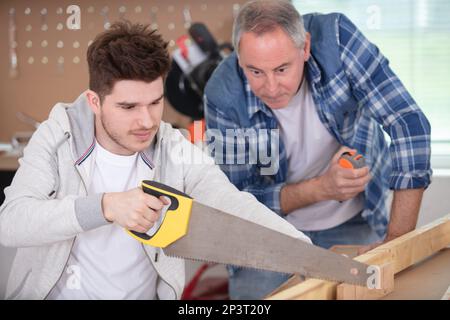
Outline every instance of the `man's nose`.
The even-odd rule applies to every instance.
[[[143,106],[140,111],[138,117],[138,122],[141,127],[148,128],[148,129],[152,127],[153,125],[153,121],[150,110],[147,107]]]
[[[269,94],[272,93],[276,93],[278,88],[278,82],[275,76],[273,75],[269,75],[267,78],[266,84],[266,88]]]

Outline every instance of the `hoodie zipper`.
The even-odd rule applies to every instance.
[[[45,301],[53,290],[59,282],[61,279],[66,269],[66,267],[69,261],[72,250],[74,246],[75,241],[77,237],[76,235],[73,240],[66,260],[64,264],[63,270],[60,274],[57,280],[52,287],[48,292],[44,298]],[[58,142],[55,147],[54,149],[55,153],[58,149],[65,141],[70,139],[71,135],[68,131],[66,131],[63,138],[59,141]],[[77,167],[76,170],[79,176],[84,188],[86,194],[87,194],[87,190],[86,185],[83,179],[81,174],[78,169]],[[50,193],[52,194],[56,192],[56,190],[54,190]]]
[[[76,239],[76,237],[75,237],[72,242],[69,252],[68,256],[65,263],[64,264],[63,270],[60,274],[57,280],[51,288],[46,295],[43,300],[47,300],[48,297],[53,290],[54,289],[61,279],[66,269],[67,264],[69,261],[72,250]]]
[[[147,257],[152,265],[154,269],[158,275],[162,280],[164,282],[173,290],[175,297],[175,299],[179,299],[177,293],[177,292],[173,286],[165,279],[162,277],[155,265],[155,264],[158,260],[158,259],[160,252],[161,249],[156,247],[155,248],[156,250],[154,259],[151,258],[145,249],[144,245],[142,244],[141,244],[144,251]]]
[[[52,287],[45,297],[44,300],[46,300],[48,296],[56,286],[59,282],[63,275],[65,270],[66,270],[67,263],[69,262],[70,256],[77,236],[75,236],[72,242],[69,252],[69,254],[64,265],[63,271],[61,273],[57,280]],[[86,195],[87,194],[87,190],[86,185],[83,179],[81,174],[78,169],[77,167],[76,170],[79,176],[85,190]]]

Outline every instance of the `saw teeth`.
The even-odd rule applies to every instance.
[[[175,255],[168,253],[164,255],[171,257],[179,259],[196,261],[199,262],[212,263],[216,263],[224,265],[231,265],[239,268],[252,269],[262,271],[268,271],[268,270],[255,267],[240,266],[227,263],[218,261],[211,261],[209,260],[190,257],[186,257]],[[321,280],[338,283],[344,283],[341,281],[335,280],[330,278],[322,277],[316,276],[318,277],[312,277],[308,275],[300,274],[306,278],[306,280],[311,279],[316,279]],[[355,281],[348,281],[348,283],[360,286],[361,284]],[[285,274],[290,274],[288,273],[287,273],[279,272]]]

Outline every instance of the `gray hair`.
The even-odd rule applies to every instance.
[[[242,34],[246,32],[253,32],[259,35],[269,32],[278,26],[284,30],[293,41],[297,48],[303,48],[306,37],[306,33],[301,15],[289,1],[263,0],[257,0],[246,3],[242,6],[234,22],[232,36],[232,43],[237,54],[239,55],[239,45]]]

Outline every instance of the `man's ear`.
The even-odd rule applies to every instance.
[[[238,64],[241,69],[243,69],[243,67],[241,63],[241,60],[239,56],[237,56]]]
[[[100,113],[100,109],[101,105],[100,99],[97,93],[91,90],[87,90],[85,94],[89,105],[92,111],[96,114]]]
[[[311,34],[308,32],[306,32],[306,35],[304,48],[303,50],[305,63],[310,57],[311,39]]]

